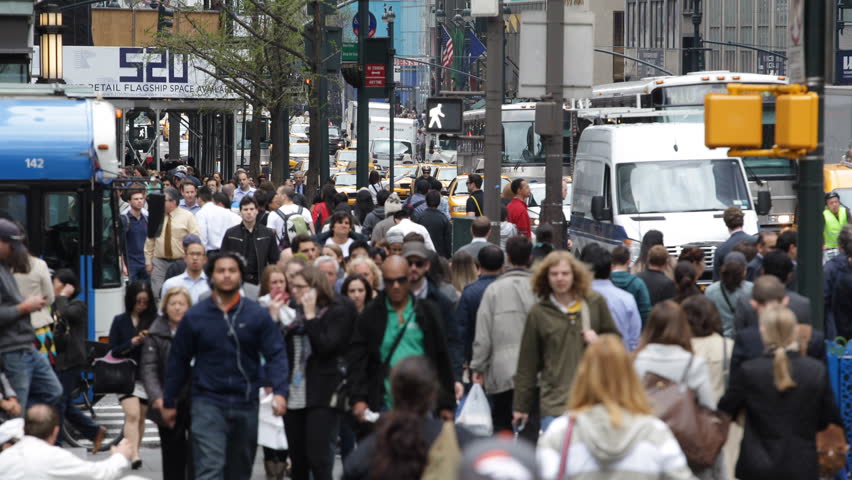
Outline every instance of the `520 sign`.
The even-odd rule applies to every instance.
[[[119,67],[123,69],[136,69],[135,75],[123,76],[118,77],[120,82],[183,83],[188,83],[188,61],[186,55],[173,54],[165,50],[157,48],[124,47],[119,49]],[[176,56],[181,61],[179,68],[175,67]],[[165,74],[160,71],[165,70]]]

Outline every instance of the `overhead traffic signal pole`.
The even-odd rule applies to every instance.
[[[365,40],[369,34],[370,23],[369,16],[369,0],[358,0],[358,49],[361,84],[358,89],[357,126],[357,139],[356,184],[358,188],[366,187],[368,183],[369,163],[368,151],[369,147],[369,99],[366,88],[366,55]]]

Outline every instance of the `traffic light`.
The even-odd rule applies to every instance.
[[[762,97],[758,94],[733,95],[712,93],[705,96],[705,143],[708,148],[727,147],[759,148],[762,143]]]
[[[812,91],[802,94],[792,94],[778,96],[776,106],[776,116],[775,139],[777,145],[784,148],[813,150],[817,147],[818,139],[818,95]]]
[[[157,34],[170,34],[173,24],[174,10],[165,6],[165,2],[157,2],[155,1],[150,3],[150,8],[158,10]]]

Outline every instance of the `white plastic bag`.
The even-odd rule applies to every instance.
[[[493,432],[493,426],[490,407],[483,389],[480,384],[474,384],[467,395],[466,399],[457,419],[456,423],[462,425],[474,433],[481,436],[490,436]]]
[[[260,400],[258,412],[258,435],[257,444],[269,448],[277,450],[287,450],[288,446],[283,419],[282,417],[274,415],[272,406],[273,394],[266,394],[262,387],[260,390]]]

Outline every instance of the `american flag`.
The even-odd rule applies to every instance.
[[[451,67],[454,59],[454,47],[452,38],[444,26],[442,26],[442,32],[441,32],[443,47],[441,62],[443,67]],[[442,70],[442,78],[443,76],[443,68]]]

